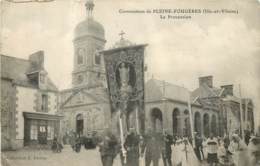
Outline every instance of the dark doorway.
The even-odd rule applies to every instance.
[[[38,130],[38,138],[39,144],[47,144],[47,121],[39,121]]]
[[[204,113],[203,120],[204,131],[204,135],[207,139],[209,136],[210,132],[209,119],[209,115],[206,113],[205,115]]]
[[[202,134],[201,129],[201,116],[199,112],[197,112],[196,111],[195,116],[194,120],[195,118],[194,128],[195,132],[199,133],[201,135]]]
[[[163,127],[163,122],[162,113],[160,109],[158,108],[154,108],[153,110],[152,108],[151,115],[152,126],[154,131],[162,131]]]
[[[184,112],[184,130],[183,135],[187,137],[187,136],[190,137],[191,135],[191,128],[190,123],[189,112],[190,111],[186,110]]]
[[[211,130],[215,137],[216,135],[217,137],[218,132],[217,134],[217,127],[216,116],[214,115],[212,115],[211,126]]]
[[[84,119],[82,114],[78,114],[76,117],[76,131],[78,135],[79,133],[80,137],[83,133],[84,125]]]
[[[180,112],[178,108],[176,108],[173,110],[172,117],[172,121],[173,135],[176,136],[180,136],[181,134],[179,130],[179,126],[180,128],[179,124],[179,120]]]

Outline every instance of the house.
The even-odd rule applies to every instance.
[[[1,127],[2,132],[1,145],[2,150],[11,149],[18,149],[25,146],[42,145],[48,145],[54,137],[55,135],[59,136],[60,119],[61,121],[62,116],[57,115],[58,109],[58,90],[57,88],[50,79],[47,72],[44,68],[44,51],[39,51],[29,56],[29,60],[3,55],[1,55]]]

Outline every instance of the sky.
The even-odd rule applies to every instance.
[[[136,44],[147,43],[146,54],[146,63],[148,67],[147,78],[153,77],[159,79],[194,90],[198,85],[198,77],[209,75],[213,75],[214,86],[219,87],[226,84],[234,84],[235,95],[239,95],[238,91],[239,83],[241,86],[241,93],[242,97],[249,97],[253,99],[255,105],[256,115],[256,121],[260,122],[260,75],[260,2],[256,0],[174,0],[162,0],[159,2],[155,0],[144,1],[142,0],[134,0],[130,2],[125,0],[95,0],[94,15],[94,19],[102,24],[105,30],[106,44],[106,49],[111,48],[115,42],[120,39],[119,33],[122,30],[126,33],[124,37]],[[71,74],[73,67],[73,42],[74,29],[78,23],[86,18],[85,0],[57,0],[47,3],[11,3],[1,0],[1,53],[11,56],[27,59],[30,54],[39,50],[44,50],[45,54],[45,67],[48,72],[50,77],[60,90],[71,87]],[[194,9],[206,9],[217,10],[226,9],[238,11],[238,14],[230,13],[212,14],[191,14],[192,18],[179,20],[173,19],[160,19],[160,14],[152,14],[120,13],[119,10],[126,10],[169,9],[169,8]]]

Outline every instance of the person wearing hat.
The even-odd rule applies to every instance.
[[[250,164],[247,166],[260,166],[260,136],[252,136],[249,142],[248,147],[248,151],[250,158]]]
[[[218,155],[217,157],[218,147],[218,142],[217,138],[213,136],[213,133],[210,133],[210,137],[207,140],[207,149],[208,155],[207,162],[208,162],[210,166],[217,165],[218,161]]]
[[[163,139],[164,141],[162,149],[162,157],[164,165],[165,166],[172,166],[172,150],[171,146],[173,143],[173,136],[170,135],[167,131],[166,129],[164,132]]]
[[[234,163],[232,156],[233,154],[228,150],[229,142],[226,135],[225,135],[223,140],[220,143],[220,145],[218,151],[218,157],[219,165],[222,166],[235,166]]]
[[[159,137],[156,133],[151,131],[152,130],[148,130],[148,132],[144,137],[144,144],[142,146],[141,153],[141,157],[144,156],[144,152],[145,154],[145,166],[150,166],[151,162],[153,162],[153,166],[158,166],[159,164],[160,155],[161,151],[161,141],[158,139]]]
[[[203,140],[200,136],[200,134],[196,132],[195,133],[195,146],[194,150],[197,157],[199,161],[202,161],[204,159],[203,146],[202,144]]]
[[[239,136],[238,134],[233,134],[231,140],[230,147],[229,145],[228,149],[232,154],[233,152],[233,159],[236,166],[243,166],[248,165],[248,160],[249,158],[248,153],[247,146],[244,142]]]
[[[108,127],[107,126],[104,130],[104,132],[100,142],[98,145],[99,145],[99,149],[101,157],[102,165],[105,166],[112,166],[113,164],[114,158],[115,158],[117,154],[117,150],[118,142],[116,138],[112,133]]]
[[[124,147],[126,150],[126,157],[127,155],[126,161],[126,165],[129,166],[139,166],[139,137],[136,132],[134,128],[130,128],[129,131],[128,135],[127,135],[125,140]]]
[[[76,138],[74,148],[75,152],[79,153],[81,149],[81,141],[82,143],[80,135],[78,134]]]
[[[173,149],[173,153],[175,154],[173,157],[173,162],[175,166],[181,166],[183,164],[183,160],[186,160],[184,159],[185,157],[184,151],[185,147],[184,140],[180,138],[179,137],[176,141],[176,143]]]

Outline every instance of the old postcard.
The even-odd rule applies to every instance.
[[[260,0],[135,0],[131,1],[109,0],[0,0],[1,24],[0,48],[1,70],[1,162],[2,166],[75,166],[214,166],[260,166],[260,10]]]

